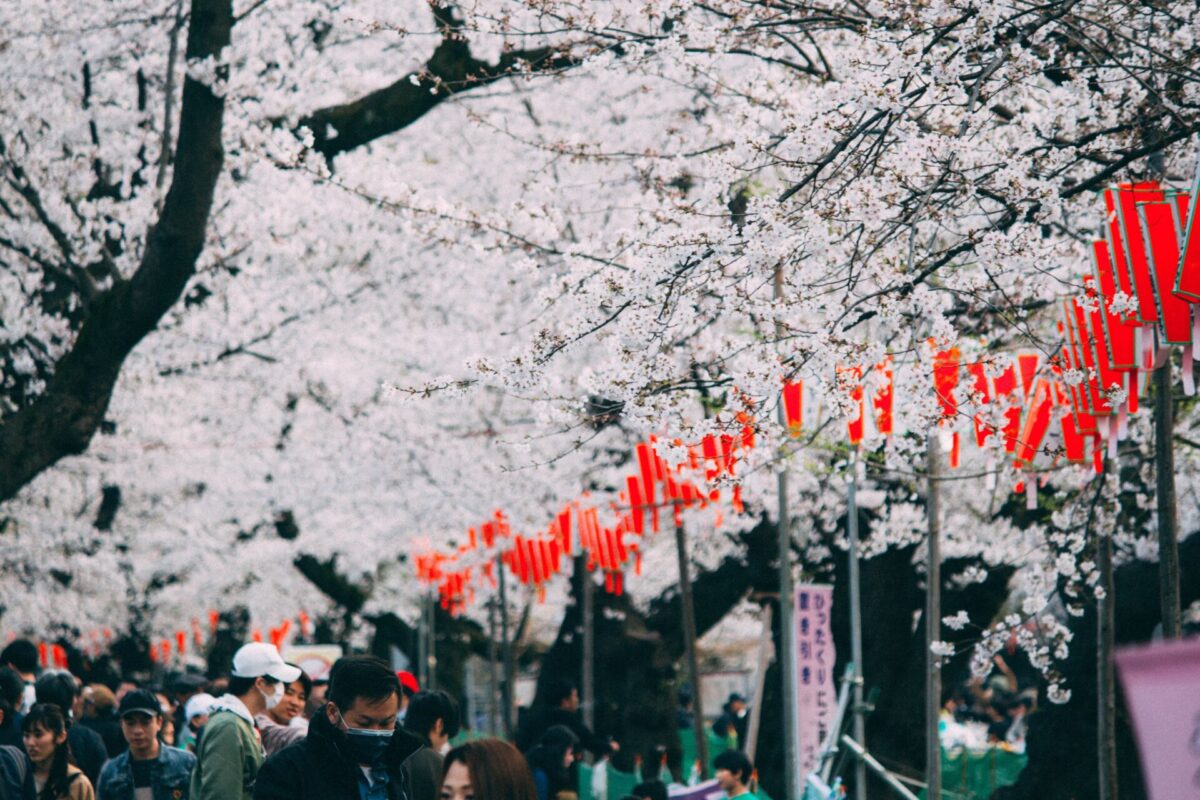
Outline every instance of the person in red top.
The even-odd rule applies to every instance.
[[[401,687],[400,708],[398,718],[398,722],[402,724],[404,722],[409,704],[412,699],[420,690],[417,680],[411,672],[402,670],[395,672]]]

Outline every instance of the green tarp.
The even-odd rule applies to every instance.
[[[606,770],[607,774],[607,789],[605,798],[594,797],[591,790],[593,773],[593,768],[582,763],[577,766],[578,772],[578,788],[579,800],[619,800],[624,796],[631,793],[634,786],[641,782],[639,775],[617,771],[609,765]],[[690,773],[690,765],[696,761],[695,740],[690,731],[679,731],[684,754],[683,763]],[[720,753],[730,748],[730,743],[718,738],[710,732],[708,738],[710,760]],[[772,800],[761,788],[755,793],[758,800]],[[710,765],[709,777],[713,776]]]
[[[1029,760],[1025,754],[1012,752],[999,748],[990,748],[984,751],[973,751],[962,749],[942,752],[942,795],[945,800],[987,800],[997,788],[1014,784]],[[927,793],[922,792],[920,797],[925,798]]]

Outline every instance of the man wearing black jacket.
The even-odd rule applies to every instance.
[[[423,740],[396,726],[401,688],[396,675],[385,662],[375,656],[357,655],[340,659],[332,668],[328,693],[329,701],[311,720],[307,737],[269,757],[258,773],[254,793],[255,800],[410,800],[407,777],[402,765],[409,756],[423,746]]]
[[[560,725],[569,728],[579,740],[583,748],[591,752],[598,758],[607,756],[619,749],[617,743],[596,735],[583,722],[579,711],[580,701],[578,688],[569,680],[557,679],[551,681],[543,691],[543,703],[535,705],[516,736],[517,747],[524,753],[528,752],[538,741],[544,732],[553,726]]]

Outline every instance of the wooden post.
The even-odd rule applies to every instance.
[[[696,738],[696,750],[700,765],[700,776],[702,780],[707,779],[709,763],[698,661],[696,628],[692,590],[687,554],[686,532],[681,522],[675,525],[676,548],[679,574],[682,622],[685,642],[689,679],[693,686],[694,706],[693,732]],[[691,765],[682,765],[685,776]]]
[[[940,594],[940,569],[941,565],[940,540],[940,504],[938,480],[941,456],[936,425],[930,436],[927,454],[927,477],[928,483],[926,503],[928,520],[927,585],[925,613],[926,699],[926,764],[928,791],[926,796],[932,800],[941,800],[941,747],[939,733],[941,698],[940,657],[932,651],[933,643],[939,640],[941,611]]]
[[[1159,560],[1160,603],[1164,639],[1177,639],[1181,634],[1180,569],[1178,547],[1178,520],[1173,449],[1173,428],[1172,368],[1169,354],[1162,367],[1154,371],[1155,379],[1155,463]]]
[[[772,636],[772,606],[766,603],[763,607],[763,618],[757,657],[754,688],[747,733],[745,752],[751,762],[755,763],[757,745],[762,713],[762,705],[765,692],[765,678],[770,659],[769,655]]]

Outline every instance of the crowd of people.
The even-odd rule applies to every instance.
[[[39,650],[28,640],[15,640],[0,653],[0,800],[577,800],[574,766],[586,751],[601,759],[619,750],[618,743],[596,736],[580,719],[578,689],[569,683],[550,684],[544,700],[524,719],[514,744],[493,737],[450,746],[462,727],[458,703],[444,691],[422,691],[411,673],[394,671],[386,662],[372,655],[348,655],[336,661],[325,680],[314,680],[299,667],[285,662],[275,645],[258,642],[244,644],[234,655],[230,675],[213,680],[189,672],[163,687],[122,680],[86,684],[66,669],[39,669]],[[729,798],[748,798],[753,767],[743,753],[731,750],[715,759],[717,780]],[[667,800],[667,784],[654,780],[639,784],[625,800]]]
[[[997,669],[986,680],[974,679],[948,687],[944,694],[939,730],[942,745],[947,749],[966,748],[971,750],[998,747],[1015,752],[1024,752],[1029,715],[1037,710],[1037,686],[1022,686],[1016,674],[999,654],[994,660]]]

